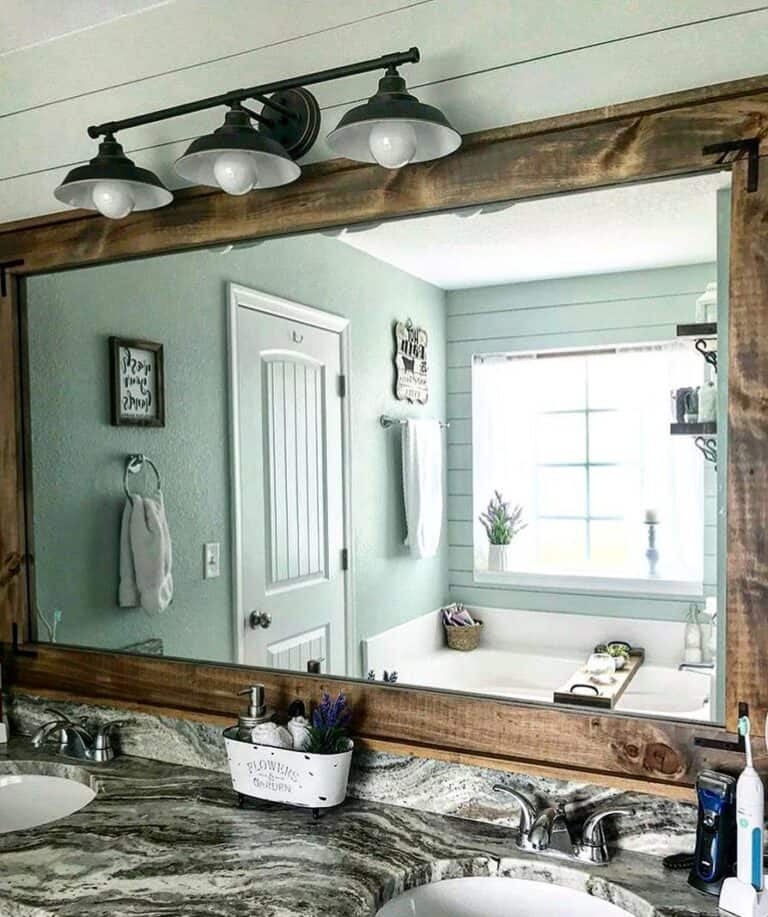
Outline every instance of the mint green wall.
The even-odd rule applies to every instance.
[[[708,283],[717,279],[717,264],[697,264],[688,266],[642,271],[574,277],[448,292],[448,417],[450,422],[448,462],[449,584],[451,599],[484,606],[653,619],[683,620],[689,604],[660,597],[639,597],[546,590],[530,590],[473,582],[471,360],[474,353],[594,346],[674,339],[677,323],[694,322],[696,301]],[[716,578],[714,549],[715,475],[709,472],[708,520],[710,525],[705,577],[712,592]]]
[[[230,475],[225,285],[231,281],[351,318],[352,489],[358,635],[359,639],[436,607],[444,601],[447,566],[446,544],[434,560],[413,560],[401,543],[404,536],[398,430],[378,426],[380,413],[445,417],[445,317],[443,292],[323,234],[273,240],[227,253],[198,251],[29,278],[27,285],[37,602],[49,614],[54,607],[64,611],[58,642],[113,648],[160,636],[167,655],[216,660],[232,659]],[[125,455],[139,451],[150,455],[161,471],[174,550],[175,602],[163,615],[150,618],[141,610],[116,608],[118,537]],[[108,335],[148,338],[165,344],[167,420],[165,428],[151,430],[109,425]],[[392,321],[410,317],[430,332],[430,402],[424,409],[396,402],[392,394]],[[222,576],[206,582],[202,576],[202,545],[210,540],[222,542]]]

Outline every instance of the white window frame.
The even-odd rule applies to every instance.
[[[480,585],[495,585],[533,592],[542,592],[589,595],[598,593],[601,597],[668,598],[680,601],[701,602],[705,595],[704,582],[669,579],[654,579],[650,577],[604,576],[574,573],[550,573],[513,571],[503,572],[478,569],[473,559],[472,581]],[[587,422],[587,440],[586,463],[538,463],[536,467],[584,467],[588,470],[589,466],[622,466],[620,462],[589,462],[588,439],[589,434]],[[478,354],[472,357],[481,359],[496,356],[545,358],[572,352],[562,351],[503,354]],[[554,414],[586,414],[600,412],[616,411],[616,409],[590,409],[588,401],[584,409],[557,410],[548,412]],[[588,524],[590,519],[605,518],[589,516],[590,507],[587,503],[585,516],[537,516],[537,518],[555,518],[583,520]],[[472,447],[473,466],[476,459],[474,433],[473,428]],[[588,354],[591,349],[584,348],[584,353]],[[610,352],[612,348],[606,347],[604,352]],[[475,410],[473,392],[473,419]],[[587,483],[587,499],[590,487]],[[474,507],[474,492],[472,498]]]

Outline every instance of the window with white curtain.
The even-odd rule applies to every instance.
[[[702,593],[704,510],[702,457],[689,436],[671,436],[671,390],[701,383],[701,356],[673,342],[645,346],[570,352],[515,353],[474,356],[472,372],[474,563],[477,578],[500,578],[512,585],[616,590],[622,584],[635,590],[641,580],[649,591],[694,596]],[[525,528],[512,540],[504,573],[488,572],[488,539],[478,519],[496,490],[513,507],[520,504]],[[659,557],[654,577],[648,561],[649,519],[658,518],[654,534]]]

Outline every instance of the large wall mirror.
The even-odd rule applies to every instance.
[[[37,640],[69,645],[374,679],[513,699],[712,723],[725,721],[725,509],[730,172],[685,177],[29,276],[25,283],[33,622]]]

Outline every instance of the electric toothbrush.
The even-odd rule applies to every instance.
[[[738,779],[736,788],[737,832],[737,879],[746,885],[750,885],[758,892],[762,892],[764,885],[763,856],[764,817],[764,790],[762,782],[753,765],[749,717],[740,717],[738,724],[738,732],[744,737],[746,757],[746,766]]]

